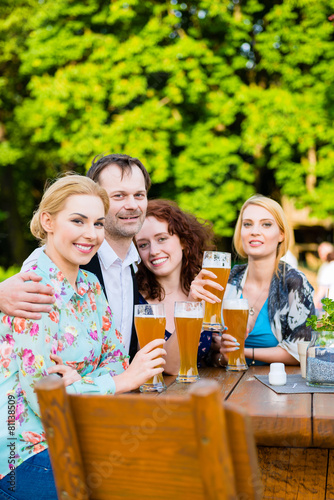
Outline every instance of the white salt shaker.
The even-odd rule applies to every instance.
[[[271,363],[270,365],[269,380],[269,384],[274,386],[278,386],[285,385],[287,380],[284,363]]]

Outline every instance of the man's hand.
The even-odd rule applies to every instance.
[[[51,305],[54,301],[54,290],[52,287],[40,284],[42,278],[31,271],[17,274],[6,280],[0,284],[0,311],[8,315],[21,317],[29,319],[40,319],[43,312],[49,312],[51,309]]]

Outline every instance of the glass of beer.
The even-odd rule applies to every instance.
[[[189,383],[194,382],[199,379],[197,364],[198,347],[202,328],[204,309],[202,302],[194,302],[182,301],[180,302],[175,302],[174,317],[180,355],[180,369],[176,381],[180,383],[182,382]]]
[[[228,363],[225,370],[232,371],[240,371],[248,369],[244,353],[244,346],[246,335],[249,310],[248,301],[247,299],[225,299],[223,302],[223,310],[224,322],[228,329],[228,333],[234,337],[240,345],[239,349],[235,351],[227,353],[228,355]]]
[[[166,320],[164,306],[163,304],[144,304],[140,305],[135,305],[135,313],[134,318],[135,326],[139,342],[140,348],[142,348],[147,344],[152,341],[159,338],[164,339],[165,334]],[[156,391],[161,392],[166,389],[162,373],[154,376],[139,388],[141,392],[149,392]]]
[[[209,291],[217,296],[222,301],[225,291],[231,268],[231,254],[222,252],[210,251],[205,251],[204,254],[202,267],[214,273],[217,277],[216,279],[210,278],[220,284],[225,289],[221,291],[206,285],[205,288]],[[222,302],[216,303],[212,304],[205,301],[205,311],[203,323],[203,329],[206,330],[217,331],[221,332],[223,328],[221,314],[222,306]]]

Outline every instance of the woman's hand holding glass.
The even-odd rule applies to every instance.
[[[212,304],[221,302],[221,299],[211,292],[203,287],[208,286],[223,292],[224,288],[217,282],[212,280],[218,278],[214,273],[206,269],[202,269],[194,279],[191,284],[190,290],[188,298],[191,301],[197,301],[204,300]]]
[[[221,344],[220,351],[224,356],[230,352],[232,352],[238,350],[240,345],[234,337],[228,333],[224,333],[221,337]]]
[[[220,353],[222,353],[227,364],[228,360],[228,353],[233,352],[238,350],[240,345],[238,341],[230,334],[226,332],[222,334],[222,336],[215,335],[213,341],[214,342],[213,347],[214,350],[219,350]],[[249,329],[247,327],[245,339],[247,337],[249,333]],[[219,349],[216,348],[219,346]],[[226,329],[227,331],[227,327],[225,327]]]
[[[213,355],[215,356],[219,353],[223,355],[224,362],[222,363],[222,359],[220,359],[220,364],[226,364],[227,364],[228,360],[228,353],[235,351],[239,349],[239,344],[235,338],[231,335],[227,333],[224,333],[221,335],[213,333],[212,338],[211,350],[213,351]],[[226,331],[228,329],[225,327]]]
[[[227,331],[227,327],[225,327],[225,332],[221,335],[213,334],[211,348],[215,356],[219,353],[223,355],[224,362],[226,362],[222,364],[227,364],[228,360],[228,353],[233,352],[238,350],[240,345],[236,339],[231,335]],[[249,333],[249,329],[247,329],[246,334],[246,339]]]
[[[133,360],[127,369],[121,374],[114,377],[116,388],[116,393],[127,392],[136,389],[152,378],[159,374],[162,374],[164,370],[166,351],[161,346],[165,343],[165,339],[155,339],[147,344],[137,352]]]
[[[116,393],[123,392],[127,392],[136,389],[149,379],[163,372],[163,366],[166,362],[164,358],[166,351],[160,347],[166,341],[162,339],[157,339],[149,343],[136,354],[132,362],[127,369],[121,374],[114,377],[116,388]],[[70,385],[75,382],[81,380],[81,377],[75,369],[65,364],[60,356],[51,354],[49,358],[57,364],[47,369],[49,374],[57,374],[61,375],[65,386]]]

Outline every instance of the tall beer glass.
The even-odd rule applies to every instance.
[[[203,262],[202,267],[214,273],[218,277],[215,279],[211,278],[222,286],[225,289],[221,291],[209,286],[205,286],[206,289],[217,296],[222,301],[231,269],[231,254],[227,253],[212,251],[204,251]],[[222,306],[222,302],[212,304],[207,302],[205,304],[205,311],[203,325],[203,330],[222,331],[222,319],[221,314]]]
[[[249,310],[248,301],[247,299],[225,299],[223,302],[223,310],[224,322],[228,329],[228,333],[237,339],[240,345],[238,350],[228,353],[228,363],[225,370],[232,371],[240,371],[248,369],[244,353],[244,346],[246,335]]]
[[[202,302],[175,302],[174,317],[180,355],[180,369],[177,377],[176,382],[184,382],[189,383],[194,382],[199,379],[197,364],[197,360],[198,348],[202,326],[204,309]]]
[[[143,304],[141,305],[135,305],[135,316],[134,320],[140,347],[142,348],[151,341],[159,338],[164,339],[166,323],[164,304]],[[150,379],[140,387],[140,392],[147,392],[156,391],[161,392],[166,389],[162,374],[158,374]]]

